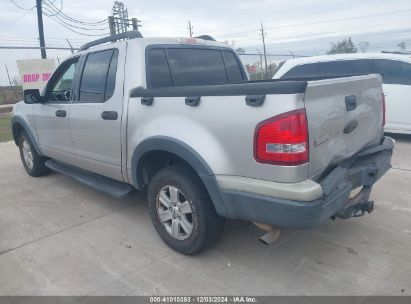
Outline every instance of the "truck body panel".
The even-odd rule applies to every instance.
[[[380,76],[374,75],[318,80],[286,80],[250,81],[234,50],[221,43],[199,39],[160,38],[144,39],[139,38],[94,47],[78,52],[79,62],[69,94],[63,93],[67,100],[46,100],[53,88],[46,87],[40,102],[33,104],[18,103],[13,111],[13,134],[17,145],[21,130],[25,129],[39,154],[67,164],[101,176],[130,184],[139,190],[145,190],[154,174],[169,163],[149,164],[151,172],[144,172],[141,165],[149,153],[168,152],[180,162],[187,163],[201,179],[219,216],[257,221],[289,227],[304,228],[319,224],[326,218],[335,214],[342,208],[354,208],[346,204],[352,189],[363,186],[369,188],[389,169],[393,145],[392,140],[383,137],[383,108]],[[307,142],[302,143],[308,151],[308,158],[296,165],[261,162],[256,155],[256,135],[262,123],[295,112],[302,114],[307,125]],[[114,93],[98,103],[81,98],[83,74],[89,55],[109,50],[118,50]],[[192,67],[181,64],[178,57],[168,60],[168,47],[175,56],[179,50],[213,50],[213,56],[225,65],[217,68],[224,73],[217,76],[223,83],[214,83],[215,79],[196,77],[212,83],[190,85],[190,77],[186,75],[178,81],[173,77],[179,77]],[[153,83],[149,51],[153,49],[164,55],[164,66],[156,62],[156,69],[163,69],[171,84],[163,86]],[[286,143],[269,142],[266,153],[273,153],[268,147],[292,147]],[[242,80],[230,81],[229,68],[235,70]],[[280,130],[290,131],[295,125],[280,123]],[[203,66],[190,75],[202,73],[210,67]],[[232,54],[230,64],[223,58]],[[195,58],[194,65],[206,58]],[[368,189],[361,202],[368,200]],[[67,111],[64,116],[57,115],[60,110]],[[280,153],[295,153],[291,148]],[[87,178],[92,185],[95,175]],[[105,93],[109,77],[104,80]],[[108,64],[109,68],[114,60],[111,56]]]

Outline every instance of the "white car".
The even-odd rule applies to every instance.
[[[305,78],[310,77],[336,77],[369,74],[382,74],[383,89],[386,99],[386,119],[385,132],[396,133],[411,134],[411,59],[409,56],[397,54],[371,53],[361,53],[359,54],[343,54],[311,57],[289,60],[284,63],[273,77],[275,79]]]

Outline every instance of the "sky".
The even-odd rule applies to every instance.
[[[398,43],[407,42],[411,51],[411,1],[401,0],[306,0],[299,1],[281,0],[183,0],[177,1],[155,0],[147,1],[126,0],[122,1],[128,9],[129,17],[137,17],[142,23],[141,33],[145,36],[188,36],[188,19],[194,25],[194,35],[208,34],[221,41],[227,41],[252,53],[262,50],[261,37],[259,33],[261,22],[265,26],[267,51],[274,54],[291,53],[306,55],[324,54],[330,47],[330,43],[351,36],[356,44],[367,40],[370,44],[369,51],[399,50]],[[37,29],[36,9],[28,10],[18,9],[13,2],[25,9],[35,6],[35,0],[0,0],[0,44],[35,43],[38,36]],[[93,22],[107,18],[113,4],[112,0],[63,0],[63,13],[73,18],[87,22]],[[55,22],[55,17],[44,16],[46,43],[50,45],[66,45],[65,38],[77,45],[98,37],[80,35],[72,32]],[[75,29],[81,33],[89,35],[105,34],[108,30],[91,30]],[[53,2],[56,7],[60,8],[60,0],[43,0],[47,3]],[[25,40],[18,39],[13,37],[24,37]]]

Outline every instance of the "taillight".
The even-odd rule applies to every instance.
[[[288,112],[261,122],[256,128],[254,141],[254,156],[256,161],[262,163],[274,164],[287,166],[298,165],[308,162],[309,151],[307,119],[305,109]]]
[[[382,116],[382,126],[384,127],[386,123],[386,107],[385,94],[382,94],[382,113],[383,111]]]

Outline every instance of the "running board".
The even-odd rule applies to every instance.
[[[68,176],[88,186],[117,198],[123,198],[130,194],[134,189],[131,185],[102,176],[79,168],[66,164],[61,163],[54,160],[48,160],[45,162],[45,166],[54,171]]]

